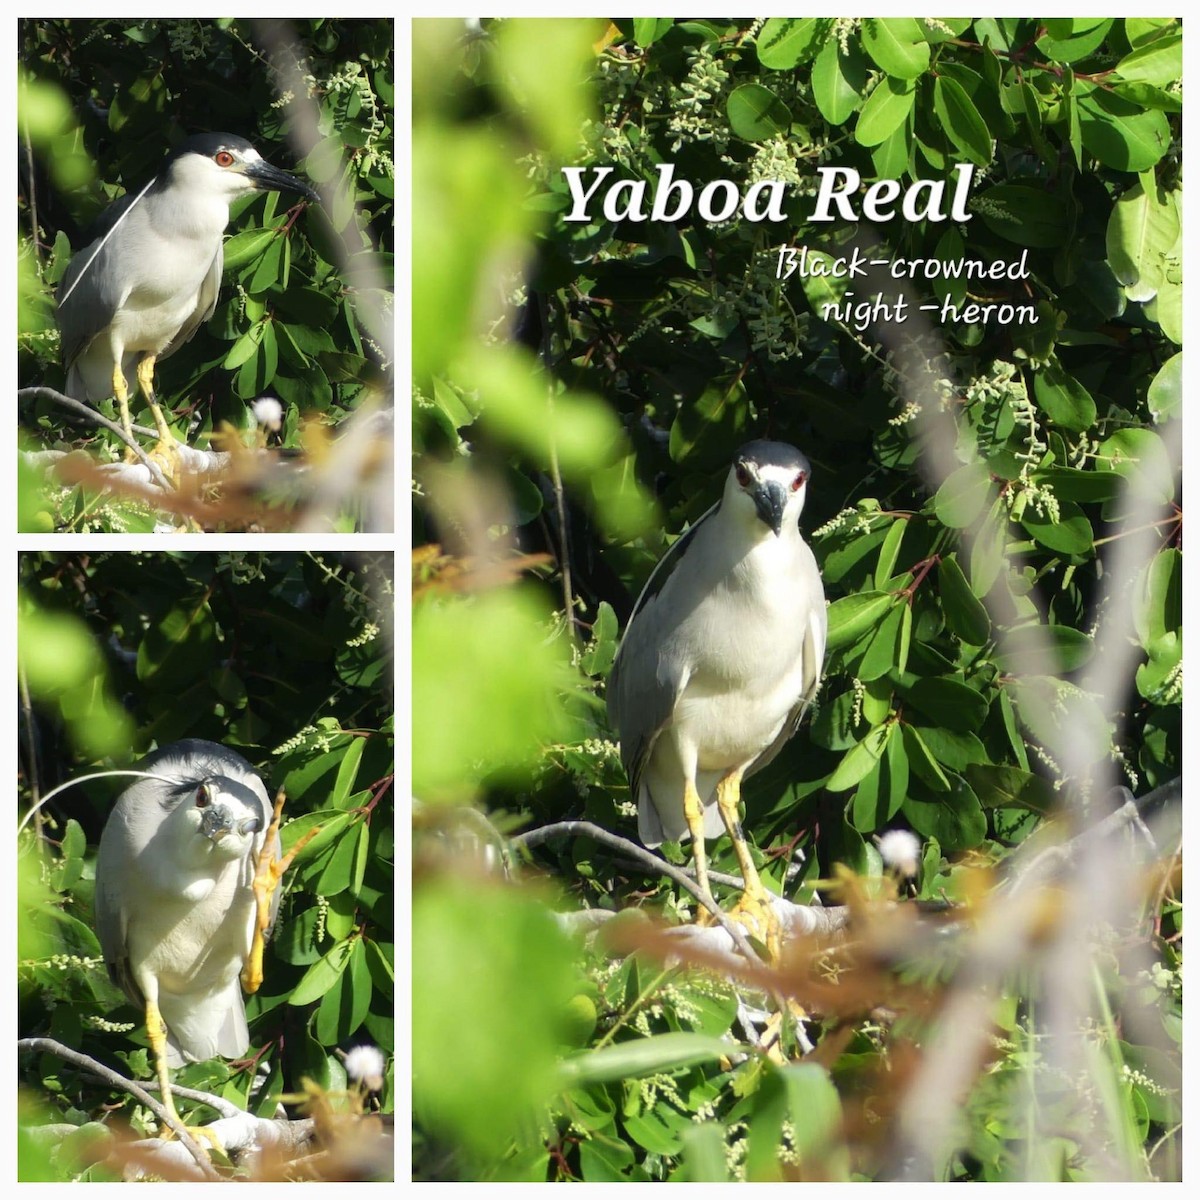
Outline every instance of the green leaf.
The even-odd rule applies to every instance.
[[[1141,574],[1134,614],[1135,627],[1142,646],[1148,649],[1167,635],[1179,632],[1182,622],[1182,555],[1177,549],[1167,548],[1159,551]]]
[[[968,764],[988,761],[988,755],[981,741],[972,733],[952,731],[938,726],[921,726],[913,725],[929,752],[938,763],[953,771],[962,771]]]
[[[986,608],[974,594],[968,584],[955,555],[942,556],[939,566],[939,591],[947,624],[954,633],[969,645],[981,646],[990,638],[991,626]]]
[[[1051,624],[1019,628],[1008,632],[993,660],[999,669],[1006,674],[1045,674],[1051,658],[1059,673],[1066,673],[1076,670],[1090,660],[1095,650],[1094,641],[1086,633],[1068,626]]]
[[[1141,180],[1126,190],[1112,208],[1106,231],[1106,249],[1108,261],[1114,275],[1123,286],[1130,301],[1146,302],[1156,295],[1166,279],[1170,258],[1175,254],[1180,235],[1180,217],[1174,195],[1164,191],[1149,177],[1150,188],[1146,189]]]
[[[851,644],[880,620],[896,601],[895,595],[883,592],[864,592],[838,599],[828,608],[827,650],[831,651]]]
[[[765,22],[756,39],[756,50],[759,62],[768,69],[789,70],[795,67],[809,52],[827,19],[813,17],[798,18],[770,18]]]
[[[1069,501],[1060,501],[1057,519],[1049,512],[1040,513],[1031,505],[1027,506],[1020,523],[1040,545],[1063,554],[1082,556],[1088,554],[1092,548],[1092,525],[1076,504]]]
[[[355,862],[359,840],[360,822],[357,827],[352,826],[338,839],[313,889],[316,893],[325,896],[332,896],[351,888],[355,875]]]
[[[1097,413],[1095,402],[1082,385],[1062,368],[1057,359],[1053,359],[1034,375],[1034,392],[1038,405],[1053,423],[1073,433],[1079,433],[1095,424]]]
[[[867,77],[866,63],[856,43],[852,43],[848,53],[842,55],[837,38],[829,38],[818,54],[812,69],[811,83],[814,101],[827,122],[835,126],[843,124],[862,104],[862,93]]]
[[[890,736],[887,741],[885,751],[876,768],[867,774],[860,782],[850,805],[847,815],[854,828],[862,833],[870,833],[885,826],[901,807],[908,792],[909,768],[903,737]]]
[[[206,674],[210,665],[217,631],[216,622],[205,595],[181,606],[172,608],[162,620],[148,628],[138,647],[137,658],[137,678],[149,688],[156,691],[176,691]]]
[[[1182,414],[1183,373],[1182,352],[1178,352],[1160,367],[1149,387],[1147,394],[1147,402],[1155,422],[1160,423]]]
[[[889,525],[880,550],[874,577],[876,588],[883,591],[890,582],[903,538],[908,525],[908,519],[896,518]]]
[[[949,729],[966,732],[974,732],[980,728],[987,714],[988,702],[979,692],[956,679],[948,676],[927,676],[917,680],[912,686],[903,690],[903,695],[919,710],[937,723]]]
[[[902,126],[913,110],[916,92],[915,83],[885,75],[876,85],[867,98],[855,126],[854,136],[858,144],[869,147],[880,145]]]
[[[1056,36],[1044,36],[1038,39],[1037,46],[1053,61],[1064,63],[1076,62],[1086,57],[1102,45],[1112,24],[1112,19],[1072,18],[1069,22],[1071,29]]]
[[[827,790],[833,792],[848,791],[868,775],[878,764],[895,729],[895,722],[889,721],[874,728],[855,746],[846,753],[825,785]]]
[[[992,153],[992,139],[984,122],[973,102],[959,83],[947,76],[939,76],[934,81],[934,111],[944,131],[960,152],[980,166],[985,166],[990,162]]]
[[[912,773],[935,791],[947,791],[951,788],[949,781],[915,727],[906,723],[902,727],[906,753]]]
[[[1127,427],[1116,431],[1098,445],[1097,452],[1097,469],[1113,471],[1124,478],[1132,489],[1144,499],[1165,504],[1175,496],[1174,467],[1165,445],[1159,435],[1152,430],[1133,427]]]
[[[915,831],[925,838],[936,838],[944,851],[959,852],[974,848],[982,842],[987,832],[987,820],[978,799],[967,782],[961,776],[953,775],[944,793],[922,796],[919,789],[915,789],[903,806],[902,812]]]
[[[321,997],[336,984],[349,964],[353,944],[347,939],[336,944],[307,970],[288,998],[288,1004],[297,1007],[309,1004]]]
[[[862,26],[862,41],[864,49],[881,69],[890,77],[913,80],[925,72],[930,63],[930,48],[924,37],[921,25],[913,18],[864,18]]]
[[[666,34],[674,24],[673,18],[667,17],[659,18],[633,18],[634,38],[638,45],[645,48],[650,46]]]
[[[238,233],[227,239],[224,244],[224,270],[228,272],[235,271],[243,267],[258,257],[274,242],[278,241],[275,228],[248,230]]]
[[[726,108],[732,130],[738,137],[751,142],[762,141],[786,135],[791,125],[792,119],[791,112],[775,93],[761,84],[745,83],[734,89],[728,97]]]
[[[959,529],[973,524],[989,500],[993,486],[987,463],[976,461],[956,469],[947,477],[939,488],[933,500],[934,512],[940,522],[950,528]]]
[[[964,774],[984,807],[1019,807],[1045,816],[1054,805],[1055,795],[1053,788],[1045,779],[1016,767],[986,763],[971,763],[965,769]]]
[[[970,571],[971,589],[976,596],[985,597],[993,586],[1005,564],[1008,522],[1008,511],[1003,497],[998,496],[977,531],[970,553]]]
[[[563,1060],[559,1065],[560,1086],[573,1087],[648,1076],[717,1060],[730,1054],[729,1042],[688,1032],[674,1032],[610,1045]]]
[[[1160,37],[1144,46],[1137,48],[1120,60],[1112,74],[1126,81],[1143,83],[1158,87],[1165,87],[1182,79],[1183,66],[1182,49],[1182,32],[1178,32]]]
[[[350,743],[342,757],[335,782],[328,801],[328,806],[337,809],[343,808],[346,798],[351,794],[367,742],[366,737],[355,737]]]
[[[1168,148],[1171,138],[1170,127],[1164,114],[1156,110],[1141,110],[1137,106],[1110,93],[1097,89],[1079,98],[1081,131],[1084,147],[1106,166],[1123,171],[1142,172],[1158,163]]]
[[[1061,194],[1028,184],[1004,183],[992,187],[981,193],[969,206],[976,210],[986,226],[1000,237],[1023,246],[1053,248],[1061,247],[1068,236],[1067,203]]]
[[[887,614],[876,631],[856,671],[857,676],[864,681],[871,681],[879,678],[891,671],[903,672],[907,660],[912,618],[911,607],[905,603],[897,603]]]

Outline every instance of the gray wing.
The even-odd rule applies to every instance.
[[[655,741],[669,720],[687,679],[677,664],[663,659],[660,650],[675,621],[662,610],[660,600],[663,589],[676,570],[685,549],[700,528],[720,508],[718,503],[705,512],[702,517],[674,542],[652,572],[639,597],[617,653],[607,684],[607,708],[610,725],[619,735],[622,762],[629,778],[632,798],[638,799],[641,776]]]
[[[97,226],[98,234],[73,256],[60,282],[57,292],[59,299],[56,317],[59,328],[62,363],[69,368],[97,335],[109,325],[124,299],[120,270],[115,270],[109,250],[111,244],[102,240],[116,225],[118,217],[132,206],[135,198],[127,196],[114,203],[105,213]]]
[[[747,777],[766,767],[778,754],[798,729],[818,689],[822,674],[827,632],[827,608],[824,602],[823,586],[814,559],[811,567],[816,577],[816,602],[807,615],[803,650],[803,689],[776,739],[747,769]]]
[[[171,342],[157,357],[160,361],[172,355],[194,336],[197,330],[213,316],[217,303],[223,270],[223,241],[219,246],[199,291],[196,309],[179,330]]]
[[[131,973],[127,942],[128,928],[127,915],[118,902],[116,891],[117,883],[126,877],[129,870],[128,853],[123,841],[123,828],[115,809],[105,826],[100,842],[95,869],[94,913],[97,933],[110,980],[125,993],[135,1006],[144,1008],[144,998]]]

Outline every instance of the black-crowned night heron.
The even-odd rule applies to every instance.
[[[223,238],[233,199],[257,189],[296,192],[313,201],[319,197],[304,181],[267,163],[247,140],[229,133],[193,135],[168,157],[161,171],[140,192],[127,194],[103,211],[92,232],[93,240],[74,255],[60,283],[57,296],[62,358],[67,371],[66,392],[73,398],[94,403],[115,396],[125,434],[133,438],[128,396],[135,376],[153,414],[160,440],[156,452],[170,464],[176,455],[175,442],[154,395],[153,376],[156,362],[176,352],[215,311],[223,266]]]
[[[638,806],[640,839],[648,846],[693,838],[698,885],[710,896],[704,838],[729,832],[744,880],[744,895],[735,913],[757,934],[770,942],[777,927],[769,898],[746,845],[738,810],[742,780],[771,762],[794,733],[819,684],[828,618],[818,566],[798,527],[810,471],[808,459],[790,444],[755,440],[737,450],[720,500],[671,546],[641,592],[618,652],[608,684],[608,714],[620,740],[621,754]]]
[[[167,1067],[218,1056],[235,1059],[248,1051],[249,1035],[239,981],[251,993],[261,985],[263,941],[279,904],[279,880],[295,853],[283,858],[277,830],[282,794],[273,809],[261,779],[240,755],[213,742],[185,739],[151,754],[137,766],[155,777],[140,779],[121,794],[104,828],[95,867],[95,909],[97,932],[110,977],[144,1013],[165,1106],[175,1115]]]

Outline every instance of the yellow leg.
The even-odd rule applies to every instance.
[[[263,982],[263,959],[266,933],[270,925],[270,901],[284,874],[299,853],[321,831],[319,826],[304,834],[288,854],[277,860],[273,858],[274,844],[278,834],[285,795],[282,787],[277,794],[271,822],[256,864],[256,873],[252,885],[256,901],[256,921],[252,946],[241,973],[242,986],[246,992],[255,993]]]
[[[122,429],[132,441],[133,436],[127,384],[119,359],[113,368],[112,382],[113,394],[117,401]],[[132,449],[127,448],[125,455],[127,461],[136,459]]]
[[[780,947],[780,926],[772,904],[770,894],[763,884],[751,856],[740,822],[739,810],[740,788],[743,772],[739,769],[732,772],[718,783],[717,792],[718,808],[736,854],[743,879],[743,895],[732,915],[766,944],[771,961],[778,962]]]
[[[163,1105],[174,1119],[181,1125],[185,1124],[180,1117],[175,1106],[171,1089],[167,1056],[167,1029],[157,1005],[154,1000],[146,1000],[146,1020],[148,1039],[155,1058],[156,1071]],[[224,1148],[213,1132],[205,1126],[184,1126],[193,1137],[206,1141],[216,1149],[224,1154]],[[161,1136],[165,1139],[172,1137],[175,1131],[168,1126],[162,1130]]]
[[[147,354],[138,361],[137,368],[137,376],[139,387],[149,406],[159,435],[159,440],[152,453],[153,457],[161,463],[164,473],[170,480],[178,476],[178,444],[169,427],[155,396],[153,378],[157,358],[153,355]]]
[[[684,796],[684,814],[693,843],[697,882],[701,890],[712,899],[712,894],[708,879],[706,850],[704,836],[704,820],[703,803],[691,778],[686,781]],[[702,923],[710,917],[706,909],[699,912],[699,919]]]

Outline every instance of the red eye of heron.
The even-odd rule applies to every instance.
[[[226,150],[221,150],[214,155],[214,161],[223,168],[231,166],[235,160],[233,154]]]
[[[196,808],[204,808],[208,806],[210,802],[210,797],[207,785],[202,783],[197,789],[195,801]]]
[[[739,485],[744,488],[749,486],[751,479],[750,471],[745,463],[738,463],[735,468],[735,476]]]
[[[804,471],[799,471],[793,480],[791,486],[791,490],[794,492],[798,491],[804,484],[808,474]]]

